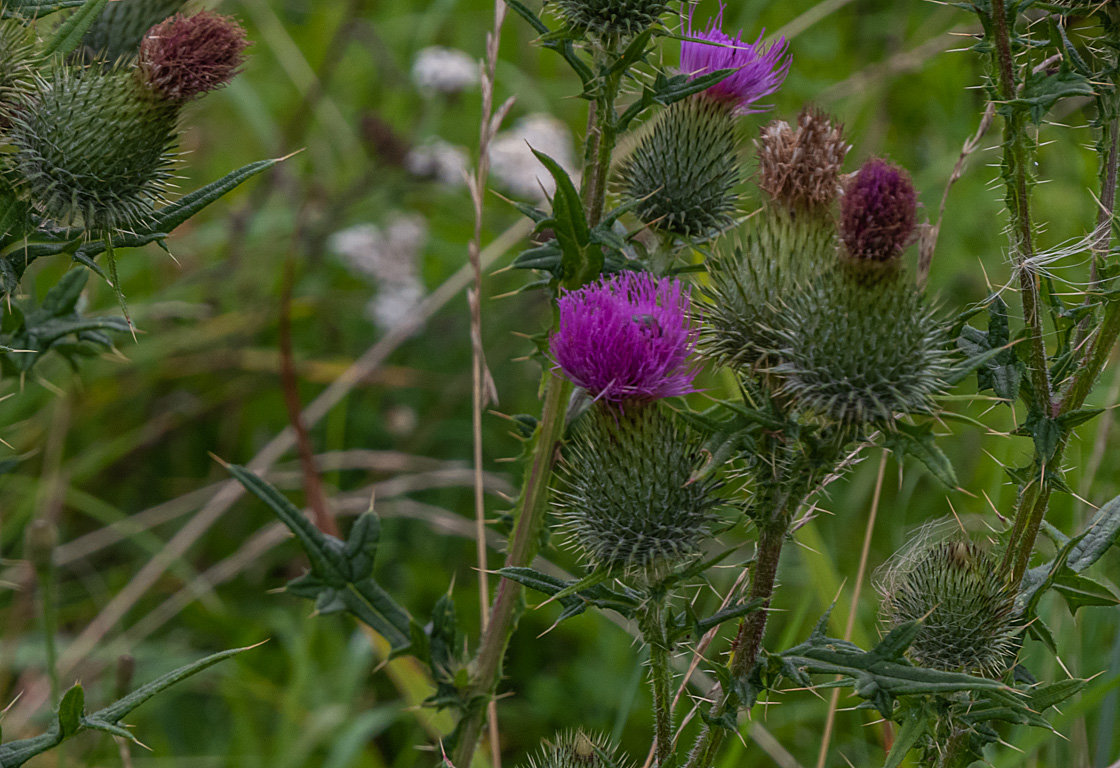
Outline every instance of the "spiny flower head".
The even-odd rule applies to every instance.
[[[594,733],[589,734],[580,729],[560,733],[551,741],[544,741],[539,752],[528,760],[528,768],[606,768],[613,766],[620,768],[627,768],[628,762],[615,756],[616,749],[605,737]]]
[[[720,12],[702,32],[694,29],[691,11],[686,36],[693,39],[682,42],[681,59],[681,70],[691,78],[724,69],[736,70],[703,92],[706,97],[730,104],[739,115],[764,111],[767,106],[755,106],[756,102],[778,90],[788,73],[792,57],[787,55],[788,43],[783,37],[768,45],[762,44],[762,32],[754,43],[747,43],[738,35],[732,37],[721,31],[724,9],[721,4]]]
[[[880,262],[892,261],[901,255],[915,227],[917,196],[909,175],[905,170],[882,159],[874,158],[865,163],[845,191],[841,206],[840,236],[851,258]]]
[[[1011,659],[1014,633],[1018,630],[1015,608],[1015,588],[1001,573],[994,555],[973,542],[959,537],[931,542],[922,534],[917,539],[893,558],[877,586],[882,598],[881,614],[885,623],[891,629],[907,622],[922,621],[921,629],[908,650],[908,655],[919,665],[943,670],[976,673],[994,677],[1002,673]]]
[[[695,392],[692,382],[698,370],[688,359],[696,344],[698,331],[692,322],[688,290],[676,279],[656,278],[647,273],[626,272],[603,278],[596,282],[562,295],[559,300],[559,329],[550,338],[550,353],[558,368],[574,383],[588,391],[593,397],[616,403],[632,400],[651,400]]]
[[[842,127],[822,111],[806,107],[798,116],[796,130],[784,121],[775,120],[764,126],[755,142],[758,159],[758,186],[774,200],[789,210],[827,211],[841,192],[841,170],[844,159],[851,147],[844,139]]]
[[[244,29],[231,17],[205,11],[191,16],[176,15],[151,28],[140,43],[139,66],[142,80],[162,98],[175,102],[187,102],[205,93],[223,87],[231,81],[245,60],[244,51],[248,44]]]
[[[583,34],[606,41],[622,41],[637,35],[655,24],[668,8],[669,4],[666,0],[553,0],[553,3],[572,29]]]

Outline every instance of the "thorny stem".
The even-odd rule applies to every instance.
[[[543,375],[544,403],[530,459],[523,478],[522,491],[515,514],[516,521],[504,567],[527,566],[537,552],[554,463],[565,424],[565,409],[571,390],[570,382],[547,371]],[[615,127],[617,117],[614,103],[618,94],[618,74],[609,77],[602,94],[592,106],[583,174],[582,197],[588,222],[592,227],[600,222],[605,204],[606,188],[616,136]],[[516,623],[515,613],[521,593],[521,584],[503,578],[499,583],[482,638],[474,659],[472,681],[466,696],[467,700],[489,701],[493,698],[500,678],[503,658]],[[473,702],[461,721],[452,761],[457,768],[468,768],[476,747],[485,715],[484,707]]]
[[[670,664],[670,648],[666,630],[664,596],[653,596],[640,621],[643,638],[649,649],[649,662],[655,724],[656,750],[656,765],[660,768],[667,768],[672,758],[673,739],[672,732],[672,674]]]

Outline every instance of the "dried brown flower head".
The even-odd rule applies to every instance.
[[[759,138],[755,140],[758,156],[758,185],[778,203],[792,210],[828,210],[841,190],[841,166],[850,147],[844,140],[841,124],[836,123],[823,111],[807,107],[799,115],[796,130],[784,121],[775,120],[763,127]]]
[[[151,28],[142,40],[138,62],[142,80],[161,97],[170,101],[185,102],[226,85],[232,80],[245,60],[244,51],[248,44],[244,29],[231,17],[205,11],[191,16],[177,14]]]

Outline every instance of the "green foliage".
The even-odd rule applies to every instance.
[[[109,3],[94,19],[81,41],[87,58],[111,62],[135,57],[143,37],[150,27],[179,11],[186,5],[186,0],[124,0]]]

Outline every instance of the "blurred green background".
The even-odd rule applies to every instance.
[[[81,680],[93,706],[112,698],[132,656],[137,684],[212,650],[269,642],[148,703],[132,717],[148,751],[132,748],[133,766],[381,767],[432,766],[437,756],[415,749],[447,723],[413,705],[428,692],[412,667],[382,667],[369,639],[346,616],[310,617],[310,604],[274,591],[304,569],[304,557],[257,501],[211,502],[227,475],[211,456],[247,464],[288,425],[279,378],[278,319],[284,262],[295,258],[294,343],[302,400],[310,404],[370,349],[387,351],[310,430],[338,514],[362,512],[373,492],[385,524],[377,576],[416,616],[425,616],[451,582],[462,622],[474,639],[478,620],[470,477],[470,339],[462,274],[474,216],[448,146],[476,155],[479,107],[477,86],[453,95],[418,88],[411,73],[418,52],[437,44],[481,56],[494,11],[488,0],[231,0],[215,7],[242,20],[253,42],[249,64],[234,84],[191,108],[180,187],[189,190],[253,160],[297,153],[178,230],[169,241],[174,259],[155,248],[121,254],[122,285],[142,335],[75,374],[57,359],[44,363],[28,381],[0,381],[0,458],[20,460],[0,481],[4,591],[0,592],[0,690],[12,705],[2,722],[6,739],[37,732],[49,716],[32,570],[20,560],[24,527],[38,516],[56,521],[63,537],[59,557],[64,683]],[[736,0],[726,8],[724,28],[791,36],[793,67],[771,113],[742,120],[745,148],[763,122],[815,102],[842,120],[853,147],[847,168],[879,154],[911,169],[926,216],[935,220],[947,179],[983,111],[982,69],[969,47],[973,18],[961,10],[923,0]],[[648,696],[632,635],[600,615],[582,615],[549,631],[557,608],[526,612],[510,651],[500,717],[505,764],[515,765],[556,730],[579,725],[612,733],[640,764],[651,729]],[[1011,728],[1004,737],[1019,748],[992,753],[993,766],[1109,766],[1120,757],[1117,713],[1120,660],[1120,609],[1084,609],[1074,622],[1063,603],[1044,607],[1070,675],[1100,676],[1053,720],[1061,735]],[[881,455],[876,447],[821,500],[820,515],[799,529],[783,566],[767,645],[778,649],[800,641],[833,600],[832,632],[843,633]],[[947,492],[920,466],[888,460],[869,567],[881,565],[917,525],[955,513],[976,531],[1011,509],[1015,492],[1001,468],[1030,458],[1028,440],[952,426],[942,441],[966,490]],[[948,198],[929,288],[949,316],[1009,280],[998,180],[998,125],[985,138]],[[506,242],[484,281],[484,339],[503,414],[534,413],[540,370],[524,337],[547,328],[548,305],[540,292],[504,296],[527,282],[526,273],[498,272],[525,242],[516,210],[497,196],[489,195],[483,242]],[[1085,105],[1063,102],[1041,131],[1036,206],[1046,248],[1083,236],[1094,225],[1096,168]],[[577,148],[587,109],[560,58],[535,46],[529,26],[512,15],[503,30],[497,99],[516,98],[505,126],[546,111],[559,119]],[[746,745],[730,743],[723,766],[815,766],[828,701],[798,690],[757,708]],[[1086,428],[1068,453],[1070,485],[1085,499],[1055,498],[1050,520],[1069,532],[1120,490],[1120,463],[1109,412]],[[841,711],[827,765],[880,765],[886,731],[865,712]],[[492,414],[484,424],[490,516],[506,511],[519,447],[506,420]],[[120,748],[107,737],[86,734],[67,750],[68,764],[118,765]],[[858,643],[877,637],[877,597],[865,579],[853,633]],[[275,461],[270,479],[301,499],[294,450]],[[40,297],[66,268],[62,262],[34,264],[25,286]],[[364,273],[344,253],[356,243],[390,255]],[[975,381],[963,384],[946,407],[980,417],[990,404],[968,401]],[[432,309],[419,333],[395,339],[385,318],[411,318]],[[443,181],[416,173],[433,146],[443,146]],[[1120,374],[1108,370],[1094,398],[1100,405],[1117,402]],[[1033,651],[1026,656],[1039,678],[1061,679],[1061,666]],[[111,289],[90,283],[91,308],[115,312]],[[982,416],[996,431],[1011,428],[1016,416],[1004,405]],[[1058,279],[1084,280],[1076,255],[1053,267]],[[572,552],[552,546],[546,559],[569,571],[577,565]],[[1115,584],[1120,558],[1112,552],[1095,572]],[[664,41],[664,64],[677,64],[676,42]],[[709,373],[704,385],[715,393],[727,382]],[[739,574],[728,568],[715,576],[725,588]],[[701,21],[718,7],[706,0],[695,11]],[[414,302],[439,288],[446,301]]]

